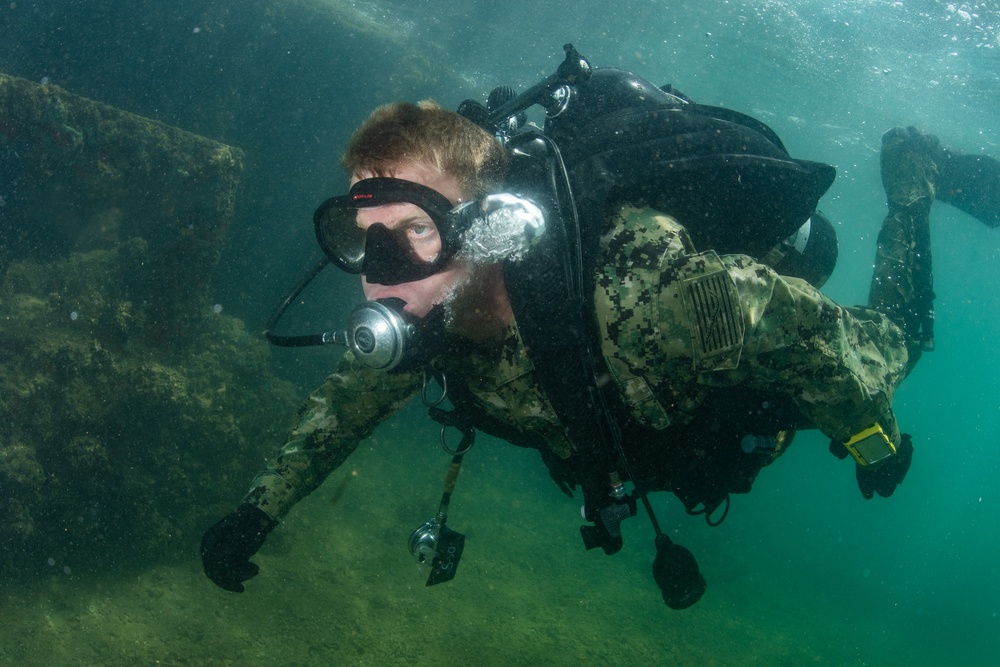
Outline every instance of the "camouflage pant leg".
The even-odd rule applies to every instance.
[[[869,305],[890,317],[907,335],[911,352],[911,366],[918,358],[921,350],[933,348],[933,282],[929,214],[935,195],[934,183],[937,173],[937,167],[924,151],[909,149],[906,133],[889,132],[883,139],[881,169],[889,210],[880,231],[874,271],[869,298]]]
[[[878,245],[868,304],[891,319],[907,334],[912,354],[933,345],[933,279],[931,264],[928,216],[905,208],[885,217],[878,239]]]

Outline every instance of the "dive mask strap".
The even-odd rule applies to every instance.
[[[374,177],[357,181],[347,194],[329,199],[320,207],[353,208],[370,208],[395,203],[412,203],[427,211],[436,222],[438,217],[443,218],[453,207],[446,197],[434,189],[412,181],[388,177]]]

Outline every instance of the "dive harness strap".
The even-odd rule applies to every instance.
[[[568,180],[558,146],[543,135],[529,132],[517,137],[514,152],[522,158],[514,161],[508,181],[513,192],[539,191],[538,184],[545,183],[546,198],[534,197],[546,214],[546,232],[523,258],[505,263],[505,281],[522,338],[533,359],[545,360],[534,367],[535,376],[574,445],[575,472],[584,492],[584,517],[595,525],[580,527],[586,549],[601,547],[610,556],[622,547],[620,522],[636,513],[636,501],[626,493],[618,470],[621,465],[635,484],[636,479],[627,469],[620,433],[600,384],[607,374],[599,370],[597,354],[589,341],[598,340],[587,296],[593,292],[583,251],[586,241],[581,238],[581,231]],[[660,530],[641,490],[636,490],[649,511],[658,535]]]
[[[539,182],[550,196],[536,202],[546,213],[546,231],[532,251],[517,261],[508,261],[504,268],[505,282],[521,335],[532,357],[544,361],[535,366],[535,377],[565,428],[575,448],[576,471],[584,492],[586,518],[596,524],[583,529],[584,544],[590,549],[601,546],[608,555],[617,552],[622,546],[619,524],[634,512],[628,505],[618,479],[618,449],[615,445],[616,428],[604,407],[593,350],[588,342],[592,333],[585,314],[590,312],[584,296],[587,292],[582,261],[580,232],[569,186],[558,147],[542,134],[526,133],[517,138],[516,159],[507,183],[513,193],[538,191]]]
[[[598,374],[597,354],[589,341],[597,341],[591,297],[592,262],[586,262],[585,249],[595,245],[600,227],[582,231],[566,168],[557,145],[543,135],[528,135],[528,141],[521,141],[520,160],[516,160],[508,181],[525,189],[510,188],[515,194],[538,192],[537,183],[545,183],[551,196],[546,202],[537,202],[546,213],[546,233],[529,253],[515,263],[508,260],[504,268],[507,289],[524,343],[534,358],[547,361],[535,368],[536,378],[575,446],[576,472],[584,490],[586,518],[594,522],[594,526],[580,526],[586,549],[600,547],[610,556],[622,547],[620,522],[636,513],[635,499],[626,494],[618,473],[619,463],[635,486],[635,494],[641,499],[656,534],[653,573],[667,606],[682,610],[699,600],[707,587],[693,556],[686,548],[672,543],[661,529],[651,505],[629,465],[621,435],[601,385],[607,385],[607,372]],[[567,64],[580,58],[571,45],[566,45]]]

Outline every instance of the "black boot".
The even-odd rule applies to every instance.
[[[928,210],[936,197],[938,174],[938,167],[934,158],[942,153],[939,140],[934,136],[922,134],[913,127],[896,127],[883,134],[880,158],[881,175],[890,213],[916,206]]]

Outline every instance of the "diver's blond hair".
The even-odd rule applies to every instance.
[[[498,188],[506,173],[508,157],[496,139],[481,128],[457,113],[444,109],[434,101],[426,100],[414,104],[406,102],[386,105],[376,108],[354,133],[340,162],[349,176],[365,172],[391,177],[399,166],[409,163],[419,163],[429,165],[456,178],[464,194],[472,198],[478,198]]]

